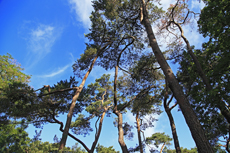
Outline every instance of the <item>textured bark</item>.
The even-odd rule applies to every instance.
[[[142,22],[145,27],[149,40],[150,45],[155,56],[169,84],[169,86],[175,97],[180,107],[187,124],[190,130],[199,152],[206,153],[213,153],[213,152],[212,148],[207,139],[195,113],[183,92],[183,91],[171,69],[161,51],[157,43],[156,39],[152,30],[152,28],[148,18],[148,14],[145,3],[145,0],[140,0],[142,4],[143,16],[143,20]]]
[[[60,144],[59,150],[61,150],[65,147],[67,138],[69,131],[70,126],[73,114],[73,113],[75,106],[77,100],[80,94],[80,92],[81,92],[86,80],[92,69],[99,55],[108,45],[108,44],[106,45],[102,48],[99,50],[97,55],[92,62],[89,69],[88,70],[85,75],[79,87],[78,88],[78,89],[72,99],[72,101],[69,112],[67,116],[67,120],[65,126],[62,136],[62,138]]]
[[[118,60],[117,64],[118,63],[115,69],[114,85],[114,111],[113,111],[118,117],[118,141],[121,147],[123,153],[128,153],[128,150],[126,145],[124,141],[124,136],[123,125],[122,127],[123,122],[122,113],[119,113],[121,112],[117,110],[117,101],[116,86],[117,80],[118,70],[119,58]]]
[[[123,125],[122,127],[123,123],[122,113],[118,112],[120,111],[115,111],[117,112],[113,112],[118,116],[118,141],[121,147],[123,153],[129,153],[128,149],[124,141],[124,136]]]
[[[95,137],[95,139],[90,150],[90,153],[93,153],[95,149],[97,143],[102,129],[102,125],[104,118],[105,114],[107,110],[106,110],[102,113],[101,118],[99,124],[99,128],[97,133]]]
[[[167,105],[166,107],[164,103],[165,110],[167,114],[169,119],[172,132],[174,143],[175,148],[177,153],[181,153],[179,142],[176,130],[176,128],[173,117],[171,113],[171,111]]]
[[[118,72],[119,62],[122,54],[124,50],[133,43],[135,39],[133,37],[129,37],[132,38],[132,41],[123,48],[121,52],[120,52],[118,57],[117,62],[115,69],[114,84],[114,106],[113,113],[117,115],[118,117],[118,137],[119,135],[118,141],[121,147],[123,153],[128,153],[128,150],[126,145],[124,141],[124,135],[123,128],[122,123],[123,125],[123,120],[121,111],[117,109],[117,82]]]
[[[174,143],[175,148],[177,153],[181,153],[181,151],[178,138],[176,130],[176,128],[173,117],[171,113],[171,110],[178,104],[175,104],[171,107],[169,109],[169,105],[173,99],[173,95],[167,103],[168,93],[168,84],[167,80],[165,80],[166,86],[166,91],[164,99],[164,107],[169,119],[170,123],[170,125],[173,137]]]
[[[137,111],[136,117],[137,127],[138,139],[139,143],[140,153],[143,153],[143,148],[142,143],[141,136],[140,123],[139,114]]]

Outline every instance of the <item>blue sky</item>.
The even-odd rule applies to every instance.
[[[73,74],[71,66],[84,50],[86,40],[83,33],[87,33],[90,26],[89,16],[92,10],[90,0],[26,0],[22,1],[8,0],[0,0],[0,54],[3,55],[9,53],[22,65],[26,74],[32,75],[30,85],[36,89],[40,88],[44,85],[52,85],[63,79],[69,79]],[[195,146],[185,122],[180,112],[175,109],[174,108],[173,113],[177,129],[181,147],[185,147],[190,148]],[[117,128],[114,127],[110,118],[105,118],[104,126],[99,141],[99,143],[105,146],[114,146],[116,150],[121,151],[117,139]],[[146,131],[146,136],[150,136],[153,132],[164,132],[171,136],[171,132],[168,119],[165,113],[164,113],[158,117],[159,121],[155,123],[155,127]],[[53,142],[53,138],[55,134],[61,139],[61,132],[58,130],[60,125],[45,124],[41,135],[42,141],[48,141]],[[185,34],[192,45],[195,45],[199,48],[203,39],[196,31],[196,23],[194,26],[185,28]],[[105,71],[98,67],[95,67],[91,73],[86,83],[94,82],[94,80],[102,75]],[[80,136],[85,143],[90,147],[94,137],[94,133],[90,133],[92,134],[85,137]],[[196,0],[194,0],[189,3],[191,3],[191,7],[197,11],[203,7],[203,3],[200,3]],[[137,143],[137,134],[132,141],[125,140],[128,147],[134,147]],[[175,0],[162,0],[162,6],[166,9],[170,4],[175,2]],[[124,121],[130,122],[134,122],[134,117],[129,113],[124,116]],[[31,138],[33,137],[35,128],[31,125],[27,130]],[[75,141],[68,137],[67,146],[71,146],[75,144]],[[65,123],[66,115],[58,117],[60,118],[58,119]],[[176,66],[172,66],[175,73],[176,71]],[[164,46],[164,42],[159,43]],[[112,71],[107,72],[113,74],[113,71]],[[91,126],[94,127],[94,122]],[[171,146],[172,150],[175,147]]]

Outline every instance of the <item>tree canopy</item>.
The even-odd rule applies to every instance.
[[[99,153],[120,153],[111,146],[107,147],[99,144],[99,140],[102,129],[105,116],[114,122],[118,135],[118,142],[123,153],[134,152],[144,152],[149,145],[155,147],[149,151],[157,151],[160,146],[160,152],[200,152],[204,153],[221,152],[230,152],[229,146],[230,136],[230,110],[229,95],[230,91],[229,76],[230,67],[229,60],[229,40],[230,2],[226,0],[203,0],[205,5],[200,14],[190,10],[190,2],[182,0],[178,0],[165,11],[158,6],[159,0],[92,0],[93,10],[90,17],[91,25],[89,33],[84,36],[88,39],[84,52],[73,65],[73,75],[68,79],[59,81],[53,85],[45,85],[38,89],[33,89],[29,84],[31,76],[23,73],[23,68],[9,54],[0,56],[0,136],[0,145],[3,152],[53,152],[64,151],[68,152],[91,153],[95,151]],[[60,140],[55,136],[55,143],[43,142],[36,138],[30,139],[25,131],[28,125],[32,124],[39,129],[47,123],[60,125],[62,136]],[[176,107],[181,112],[197,147],[189,149],[180,147],[173,115],[170,111]],[[173,139],[164,133],[155,132],[149,137],[145,137],[145,130],[154,126],[156,119],[152,116],[159,115],[165,110],[169,118]],[[190,41],[184,34],[184,28],[193,22],[195,16],[199,16],[198,24],[199,32],[210,39],[202,44],[202,48],[190,45]],[[108,70],[114,70],[114,76],[107,74],[100,74],[100,78],[91,81],[85,86],[86,80],[95,66]],[[133,148],[127,145],[124,137],[133,138],[133,129],[137,130],[137,138],[138,144]],[[82,140],[76,135],[92,136],[91,132],[96,132],[90,145]],[[134,123],[123,122],[123,119],[127,112],[133,115],[136,119]],[[71,148],[66,146],[67,137],[75,140],[77,144]],[[159,38],[167,39],[166,48],[159,46]],[[58,117],[63,114],[68,116],[66,122],[59,121]],[[179,66],[175,75],[172,69],[175,63]],[[175,150],[168,149],[174,139]],[[84,149],[78,147],[79,143]],[[164,105],[164,110],[160,108]],[[95,120],[95,126],[92,125]]]

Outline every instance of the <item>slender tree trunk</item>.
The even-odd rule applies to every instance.
[[[175,148],[177,153],[181,153],[179,142],[176,130],[176,128],[173,117],[171,113],[171,110],[166,106],[165,105],[165,110],[167,114],[169,119],[172,132],[174,143]]]
[[[98,132],[95,137],[95,139],[90,150],[90,153],[93,153],[95,149],[97,143],[102,129],[102,125],[104,118],[105,114],[107,110],[105,110],[102,114],[99,124],[99,127]]]
[[[133,41],[127,45],[126,46],[120,53],[118,59],[117,58],[117,63],[115,68],[114,85],[114,108],[113,112],[118,116],[118,141],[121,147],[123,153],[128,153],[128,150],[126,145],[124,141],[124,135],[123,128],[122,124],[123,126],[123,121],[122,114],[117,108],[117,85],[118,69],[119,63],[122,52],[130,45],[134,42]]]
[[[126,145],[124,141],[124,137],[123,126],[122,127],[123,122],[122,113],[119,113],[121,112],[117,110],[117,96],[116,91],[117,93],[116,88],[117,79],[118,71],[118,63],[117,66],[115,68],[114,86],[114,111],[113,111],[118,117],[118,141],[121,147],[123,153],[128,153],[128,150]],[[119,64],[119,60],[118,58],[118,62]]]
[[[59,150],[61,150],[65,147],[67,138],[69,131],[70,126],[73,114],[73,113],[75,106],[77,100],[80,94],[80,92],[81,92],[86,80],[92,69],[99,55],[108,45],[106,45],[98,51],[97,55],[92,62],[89,69],[88,70],[83,79],[75,94],[72,99],[72,101],[69,112],[67,116],[67,120],[65,126],[62,136],[62,138],[60,144]]]
[[[137,128],[138,138],[140,150],[140,153],[143,153],[143,149],[141,137],[140,123],[139,114],[139,112],[137,112],[136,116]]]
[[[152,30],[152,28],[148,18],[148,14],[145,2],[145,0],[140,0],[142,4],[142,7],[143,21],[141,21],[145,27],[149,40],[149,42],[153,52],[154,53],[161,68],[165,75],[168,82],[169,82],[169,86],[175,97],[178,103],[185,118],[187,124],[190,130],[199,152],[204,153],[213,153],[212,147],[209,143],[197,117],[190,104],[183,92],[183,91],[176,78],[167,62],[160,49],[157,43],[156,39]]]
[[[160,153],[162,153],[165,145],[165,143],[164,143],[161,148]]]
[[[124,136],[123,125],[122,127],[123,123],[122,113],[121,113],[118,111],[115,112],[115,113],[118,117],[118,141],[121,147],[123,153],[129,153],[126,145],[124,141]]]
[[[173,99],[173,95],[167,103],[168,93],[168,84],[167,80],[165,80],[166,86],[166,91],[164,101],[164,107],[169,119],[170,123],[170,125],[173,137],[174,143],[175,148],[177,153],[181,153],[181,151],[178,138],[176,130],[176,128],[173,117],[171,113],[171,110],[178,104],[176,104],[169,108],[169,105]]]

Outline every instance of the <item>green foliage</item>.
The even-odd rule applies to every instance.
[[[204,36],[208,36],[215,39],[219,38],[219,42],[220,41],[226,42],[226,46],[229,39],[229,38],[227,34],[230,32],[229,29],[229,22],[228,22],[230,19],[230,2],[227,0],[205,0],[206,5],[202,10],[199,21],[198,22],[199,30]],[[225,39],[224,41],[224,38],[227,38],[227,40]]]
[[[197,153],[198,152],[196,147],[194,148],[189,149],[181,147],[180,150],[181,148],[181,153]],[[168,149],[165,147],[165,150],[164,148],[163,153],[176,153],[176,150],[172,150]]]
[[[12,84],[15,83],[28,83],[30,78],[30,76],[23,73],[23,68],[21,68],[20,64],[16,62],[16,60],[9,54],[5,55],[0,55],[0,89],[7,87]],[[2,91],[0,90],[0,96],[2,96]]]
[[[73,121],[71,124],[71,128],[74,133],[78,135],[81,134],[83,134],[85,136],[88,134],[90,134],[88,133],[94,130],[90,127],[90,121],[88,120],[92,119],[88,117],[84,117],[86,116],[82,114],[79,114],[74,123]]]
[[[28,107],[25,105],[21,106],[31,99],[30,95],[32,93],[30,92],[31,88],[27,86],[30,78],[30,76],[23,73],[23,68],[21,68],[20,64],[15,61],[10,54],[6,54],[8,55],[0,55],[0,105],[1,103],[0,112],[1,116],[0,117],[0,123],[5,123],[9,121],[10,117],[20,113],[19,109],[16,109],[16,107]]]
[[[113,146],[107,147],[101,146],[103,145],[98,144],[98,146],[96,148],[96,152],[99,153],[119,153],[119,151],[115,151],[115,149],[113,149]]]
[[[50,153],[87,153],[87,152],[79,147],[78,148],[78,144],[76,144],[70,148],[71,147],[66,147],[61,151],[57,150],[59,149],[59,143],[53,143],[37,141],[32,141],[34,142],[31,142],[27,148],[27,151],[36,153],[45,153],[43,152]]]
[[[25,130],[26,126],[22,125],[16,126],[17,123],[13,122],[10,123],[12,124],[0,124],[0,152],[13,152],[18,153],[25,152],[26,149],[28,144],[30,143],[30,138],[29,138],[27,133]]]
[[[18,122],[12,122],[9,124],[0,124],[0,136],[1,134],[0,141],[0,152],[19,153],[27,152],[34,153],[45,153],[43,152],[50,153],[58,153],[59,146],[59,142],[53,143],[46,142],[42,142],[39,140],[33,140],[28,137],[28,133],[24,130],[28,127],[21,122],[17,123]],[[86,153],[86,151],[82,149],[77,144],[72,147],[73,148],[67,147],[65,147],[62,152],[63,153]]]
[[[95,45],[85,44],[87,45],[83,55],[82,53],[80,56],[81,57],[77,59],[76,63],[75,63],[72,65],[74,74],[78,77],[82,78],[83,75],[85,75],[85,71],[87,71],[94,58],[97,54],[98,49],[97,48]]]
[[[94,118],[95,117],[99,117],[101,116],[103,112],[110,114],[109,110],[107,110],[111,107],[111,103],[112,101],[111,96],[113,93],[111,84],[113,83],[110,80],[109,82],[110,76],[109,74],[103,74],[101,78],[95,80],[95,83],[93,83],[89,84],[86,90],[85,95],[82,99],[86,105],[85,111],[89,113],[89,117],[84,116],[86,115],[80,114],[79,114],[74,123],[73,121],[71,124],[72,131],[76,134],[83,134],[85,137],[90,132],[94,130],[90,127],[90,120]]]
[[[204,128],[209,139],[213,146],[217,146],[218,137],[219,138],[223,136],[225,137],[228,132],[228,124],[223,116],[219,112],[217,105],[219,103],[223,103],[223,105],[229,106],[229,92],[230,94],[229,85],[229,77],[230,72],[229,55],[229,40],[230,42],[229,35],[230,34],[229,27],[230,7],[230,2],[225,0],[204,0],[206,5],[203,9],[200,16],[198,23],[199,28],[199,32],[203,34],[203,36],[210,38],[208,42],[203,44],[203,49],[194,51],[205,73],[208,78],[211,85],[213,89],[208,92],[204,86],[203,82],[198,75],[196,68],[194,64],[188,56],[184,53],[181,58],[182,62],[180,63],[181,67],[181,71],[178,76],[186,87],[187,93],[192,104],[197,113],[197,115]]]
[[[171,139],[168,135],[165,135],[165,133],[153,133],[151,137],[147,137],[146,139],[146,143],[149,144],[155,143],[153,144],[157,147],[159,147],[160,143],[161,144],[171,145],[170,141],[172,141],[172,137]]]
[[[187,52],[183,52],[183,53],[180,58],[181,59],[180,66],[180,72],[179,70],[177,76],[181,83],[183,83],[184,89],[187,94],[192,106],[193,106],[202,125],[205,130],[207,136],[213,146],[215,146],[216,143],[219,137],[221,137],[227,134],[228,125],[225,120],[224,118],[219,112],[216,106],[216,104],[221,98],[225,99],[225,95],[229,92],[227,90],[223,91],[218,90],[219,87],[215,85],[222,85],[223,83],[227,84],[229,83],[224,81],[221,83],[215,81],[218,76],[212,75],[211,76],[209,72],[214,70],[208,65],[212,65],[211,63],[206,65],[205,64],[206,58],[205,53],[203,53],[199,50],[195,50],[194,52],[198,58],[198,59],[202,65],[203,69],[206,73],[208,78],[210,78],[210,82],[211,84],[215,84],[214,88],[215,89],[209,92],[208,92],[203,83],[197,72],[195,64],[193,62]],[[222,93],[220,94],[217,93]]]

